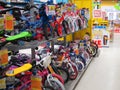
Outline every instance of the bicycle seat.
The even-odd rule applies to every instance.
[[[23,66],[16,68],[12,70],[8,70],[6,73],[6,76],[14,76],[20,73],[30,70],[32,67],[33,66],[29,63],[25,64]]]

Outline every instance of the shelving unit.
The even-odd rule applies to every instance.
[[[66,34],[62,36],[57,36],[59,37],[52,38],[48,40],[41,40],[43,41],[34,40],[30,42],[25,42],[25,45],[21,46],[16,44],[17,45],[9,43],[4,46],[3,48],[7,48],[9,50],[17,50],[15,51],[22,49],[34,48],[40,45],[41,44],[51,41],[53,41],[66,36],[67,35],[73,34],[71,32],[70,34]]]
[[[10,2],[10,4],[27,4],[29,2]]]
[[[28,1],[10,1],[8,2],[7,3],[7,4],[17,6],[23,6],[27,4],[28,3],[30,2]]]
[[[3,48],[7,48],[9,50],[17,50],[15,51],[22,49],[34,48],[40,45],[41,44],[51,41],[54,41],[58,39],[63,37],[64,39],[65,44],[66,42],[66,37],[67,35],[71,35],[72,33],[72,40],[74,40],[74,35],[75,33],[81,31],[79,30],[68,34],[63,34],[65,35],[54,37],[56,38],[51,38],[48,40],[40,40],[42,41],[34,40],[29,42],[25,42],[23,46],[22,46],[15,44],[10,43],[6,44]]]
[[[73,41],[75,36],[74,33],[81,31],[79,30],[80,31],[76,31],[72,33],[63,35],[62,36],[58,36],[54,38],[52,38],[48,40],[41,40],[43,41],[34,40],[29,42],[25,42],[23,46],[11,44],[11,43],[6,44],[3,48],[7,48],[8,50],[17,51],[21,49],[25,49],[32,48],[32,57],[34,57],[33,53],[34,55],[34,48],[38,47],[39,45],[47,42],[52,42],[53,47],[54,45],[54,41],[62,37],[64,37],[64,42],[66,45],[66,36],[72,34],[72,39]],[[78,76],[77,76],[76,80],[73,80],[72,82],[72,80],[65,84],[65,86],[66,90],[74,90],[77,85],[84,74],[90,64],[93,59],[92,59],[90,60],[89,60],[87,65],[83,71],[79,72]],[[8,4],[13,5],[24,5],[28,3],[26,2],[8,2]],[[33,0],[31,0],[30,3],[33,3]],[[54,47],[53,48],[54,50]]]

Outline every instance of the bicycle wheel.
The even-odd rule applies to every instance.
[[[70,32],[74,32],[74,25],[70,17],[68,17],[64,19],[68,22],[68,23],[70,31]]]
[[[62,78],[63,77],[58,74],[53,73],[52,76],[56,78],[63,84],[64,84],[64,79]]]
[[[69,79],[69,72],[65,69],[61,67],[57,67],[57,72],[56,73],[60,75],[60,77],[61,75],[64,80],[64,83],[67,83]]]
[[[41,89],[46,90],[55,90],[53,87],[49,86],[43,86],[43,88]]]
[[[82,57],[84,57],[87,63],[90,59],[90,57],[89,52],[88,54],[85,50],[83,53],[82,51]]]
[[[69,75],[70,73],[70,77],[69,77],[71,80],[75,80],[77,78],[78,74],[78,70],[77,66],[73,63],[71,64],[72,66],[71,70],[72,68],[73,70],[74,71],[70,70]],[[72,72],[71,73],[71,71],[72,71]]]
[[[95,57],[97,53],[97,48],[93,46],[91,46],[92,52],[93,57]]]
[[[58,36],[62,36],[63,35],[61,26],[58,24],[56,24],[55,29],[56,32]]]
[[[79,30],[83,29],[82,28],[81,21],[82,20],[78,19],[78,22]]]
[[[52,79],[54,80],[50,80],[50,82],[52,86],[53,88],[54,86],[54,90],[65,90],[65,88],[63,84],[58,80]]]
[[[47,24],[46,24],[44,25],[43,26],[43,30],[44,36],[46,40],[49,40],[49,36],[51,36],[52,39],[53,35],[53,30],[51,25]]]
[[[78,56],[79,60],[83,62],[84,66],[86,66],[86,59],[81,55]]]
[[[62,25],[66,34],[70,33],[69,25],[67,21],[64,20],[62,23]]]
[[[96,48],[98,51],[98,46],[95,42],[91,41],[90,43],[90,47],[91,46],[97,47]]]
[[[82,61],[78,60],[77,59],[76,64],[77,66],[79,71],[82,71],[84,68],[85,67]]]
[[[50,30],[50,34],[51,38],[54,38],[55,36],[54,32],[55,34],[55,32],[51,24],[48,24],[48,26]]]
[[[54,90],[65,90],[65,88],[63,84],[58,80],[52,77],[50,73],[47,77],[47,79],[46,84],[47,84],[54,88]]]

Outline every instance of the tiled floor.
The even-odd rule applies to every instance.
[[[115,34],[114,42],[110,44],[110,48],[102,48],[101,51],[100,56],[94,59],[90,65],[80,81],[75,90],[120,90],[120,34]]]

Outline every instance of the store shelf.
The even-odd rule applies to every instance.
[[[8,9],[4,9],[0,10],[0,14],[3,14],[7,12],[8,11],[12,10],[14,8],[10,8]]]
[[[93,58],[90,60],[89,60],[87,65],[83,71],[79,72],[79,73],[78,77],[74,80],[72,80],[65,84],[65,86],[66,90],[75,90],[76,87],[79,82],[87,69],[93,59]]]
[[[41,41],[35,40],[28,42],[24,42],[24,45],[23,46],[16,44],[9,43],[7,44],[3,47],[0,49],[5,48],[7,48],[9,50],[17,50],[15,51],[22,49],[34,48],[40,45],[41,44],[51,41],[54,41],[58,39],[66,36],[71,34],[75,34],[74,33],[79,31],[80,30],[73,32],[72,32],[68,34],[65,34],[61,36],[58,36],[54,38],[52,38],[48,40],[43,40]]]
[[[29,2],[10,2],[10,4],[27,4]]]
[[[41,40],[43,41],[34,40],[30,42],[25,42],[23,46],[17,44],[13,44],[9,43],[4,46],[3,48],[7,48],[8,50],[12,50],[16,51],[22,49],[34,48],[40,45],[41,44],[51,41],[57,40],[58,38],[65,37],[67,35],[69,35],[69,34],[65,34],[65,35],[56,37],[54,38],[52,38],[48,40]],[[69,33],[71,34],[73,33]]]

